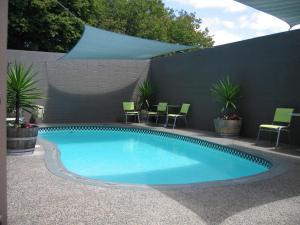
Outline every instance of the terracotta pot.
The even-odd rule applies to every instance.
[[[21,128],[7,127],[7,150],[8,154],[24,153],[33,152],[35,147],[37,137],[38,133],[38,126],[35,126],[31,128]]]
[[[230,136],[239,136],[242,123],[242,119],[238,120],[226,120],[218,118],[214,120],[215,131],[221,136],[225,136],[223,137]]]

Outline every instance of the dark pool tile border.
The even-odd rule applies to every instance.
[[[73,131],[79,131],[77,130],[88,131],[95,131],[99,130],[104,131],[114,131],[129,132],[147,134],[155,135],[163,137],[172,138],[186,142],[188,142],[200,145],[211,148],[211,150],[216,150],[230,154],[244,159],[260,165],[265,167],[269,170],[272,166],[272,163],[264,158],[247,153],[234,148],[222,145],[204,140],[192,137],[171,133],[160,131],[149,129],[134,127],[128,127],[106,126],[56,126],[54,127],[43,127],[39,128],[39,133],[50,132]]]

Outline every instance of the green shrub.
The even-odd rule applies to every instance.
[[[19,122],[20,114],[21,109],[30,113],[37,108],[35,102],[36,100],[44,98],[40,89],[36,85],[38,81],[35,79],[36,73],[33,73],[31,66],[27,68],[22,64],[14,63],[9,69],[8,73],[7,82],[7,112],[15,112],[15,121],[14,126],[19,128],[20,124]]]
[[[232,83],[232,82],[228,76],[227,77],[221,80],[219,80],[216,84],[215,83],[211,89],[211,93],[215,98],[221,105],[222,106],[221,111],[222,114],[225,119],[230,119],[230,117],[234,117],[238,107],[237,107],[239,99],[241,98],[241,90],[239,85]]]
[[[141,110],[150,110],[153,99],[154,90],[153,87],[149,81],[150,80],[146,80],[138,87],[138,91],[137,95],[138,99],[137,100],[138,104],[138,108]]]

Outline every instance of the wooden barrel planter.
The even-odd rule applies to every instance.
[[[221,136],[225,137],[230,136],[238,136],[240,133],[240,131],[242,123],[242,119],[238,120],[226,120],[218,118],[219,119],[214,119],[214,124],[216,132]]]
[[[31,128],[19,128],[7,127],[7,150],[8,154],[29,153],[34,151],[38,133],[38,126],[35,126]]]

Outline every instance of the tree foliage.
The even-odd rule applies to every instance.
[[[207,29],[200,29],[201,25],[201,19],[197,18],[195,14],[184,11],[176,12],[172,9],[166,8],[161,0],[73,0],[71,1],[65,0],[26,0],[11,0],[9,5],[8,48],[15,49],[46,51],[65,52],[71,49],[79,39],[83,31],[83,24],[85,23],[100,28],[112,31],[145,38],[175,43],[190,45],[194,45],[200,47],[211,47],[214,42]],[[59,2],[73,13],[74,16],[61,6]]]

